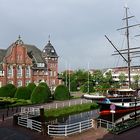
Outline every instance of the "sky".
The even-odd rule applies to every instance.
[[[134,23],[140,23],[140,0],[27,0],[0,0],[0,48],[4,49],[8,48],[11,44],[17,40],[20,34],[22,41],[26,44],[31,44],[36,46],[40,49],[43,50],[49,39],[50,34],[50,40],[52,44],[56,50],[59,57],[59,72],[69,68],[74,70],[77,69],[100,69],[118,66],[121,65],[126,65],[124,61],[120,58],[112,56],[114,49],[103,35],[107,35],[111,40],[118,48],[122,48],[121,38],[125,38],[124,37],[123,33],[115,30],[122,27],[125,25],[121,19],[124,18],[125,12],[124,6],[127,4],[129,8],[130,14],[135,15]],[[135,41],[135,47],[140,43],[140,37],[136,39],[131,39]],[[139,59],[133,61],[134,65],[138,64]],[[136,30],[137,34],[140,34],[139,26],[138,29]]]

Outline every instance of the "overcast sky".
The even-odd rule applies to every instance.
[[[67,62],[71,69],[76,69],[80,68],[87,69],[89,62],[89,68],[94,69],[112,67],[119,65],[115,57],[111,56],[114,50],[104,36],[106,34],[113,42],[119,48],[121,48],[120,41],[123,37],[122,33],[116,31],[116,29],[122,27],[124,24],[121,19],[124,17],[124,8],[126,1],[130,11],[130,14],[135,15],[134,21],[135,23],[140,22],[140,0],[27,0],[0,0],[0,48],[6,48],[12,43],[17,40],[19,34],[22,38],[22,39],[25,44],[31,44],[35,45],[42,50],[47,43],[49,34],[50,34],[51,38],[50,39],[52,44],[55,48],[59,56],[59,71],[65,70]],[[137,42],[140,42],[140,38],[137,38]]]

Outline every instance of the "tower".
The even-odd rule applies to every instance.
[[[55,49],[54,48],[51,43],[50,40],[49,40],[47,44],[44,48],[42,52],[42,56],[44,59],[46,63],[48,72],[48,85],[53,89],[56,84],[57,86],[58,82],[58,56]]]

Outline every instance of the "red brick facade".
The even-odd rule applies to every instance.
[[[0,86],[7,85],[5,84],[11,83],[17,86],[24,86],[31,82],[33,82],[37,84],[40,82],[47,82],[50,87],[54,87],[59,84],[58,75],[58,57],[53,57],[42,56],[42,52],[37,48],[34,46],[29,45],[25,45],[21,40],[19,40],[14,43],[6,50],[0,50],[1,51],[0,53],[4,53],[5,52],[4,56],[1,59],[0,80]]]

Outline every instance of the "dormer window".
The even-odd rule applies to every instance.
[[[46,65],[43,63],[37,63],[37,67],[44,67]]]
[[[54,53],[54,50],[52,48],[51,52]]]

